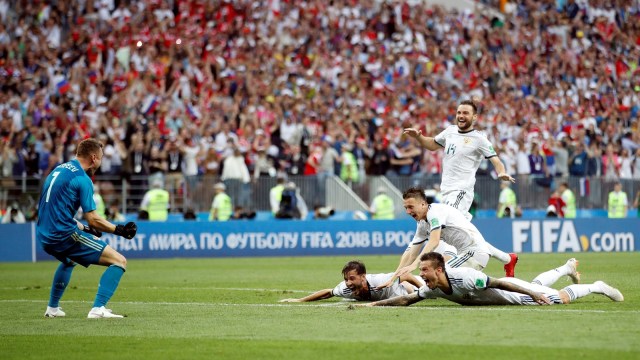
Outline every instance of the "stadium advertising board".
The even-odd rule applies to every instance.
[[[215,257],[276,256],[393,254],[401,254],[413,237],[415,222],[411,220],[383,221],[233,221],[221,223],[209,222],[182,222],[162,223],[140,222],[138,234],[131,241],[108,233],[101,238],[129,258]],[[502,250],[521,253],[532,252],[595,252],[636,251],[640,237],[640,221],[633,219],[610,220],[603,219],[549,220],[478,219],[473,221],[483,234],[486,240]],[[1,226],[3,235],[0,244],[0,261],[30,261],[51,259],[34,239],[32,224]]]

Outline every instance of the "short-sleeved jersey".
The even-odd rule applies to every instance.
[[[493,147],[484,133],[476,130],[472,130],[468,132],[461,133],[456,125],[451,125],[439,134],[435,136],[434,141],[444,148],[442,180],[441,189],[443,193],[454,190],[463,190],[473,193],[475,182],[475,178],[476,172],[483,158],[488,159],[497,155]]]
[[[425,299],[436,298],[443,298],[456,303],[464,305],[537,305],[537,303],[528,295],[488,287],[492,279],[482,272],[469,268],[450,268],[446,267],[446,278],[450,285],[452,293],[448,295],[438,288],[431,290],[426,285],[419,289],[418,296]],[[558,291],[541,285],[532,284],[516,278],[503,278],[502,280],[511,282],[523,287],[545,294],[554,304],[562,304]]]
[[[400,283],[399,278],[395,280],[392,285],[386,288],[378,290],[374,288],[387,282],[392,277],[394,273],[389,273],[385,274],[366,274],[365,276],[368,283],[369,291],[369,298],[362,298],[358,297],[346,286],[346,282],[344,280],[336,286],[332,291],[333,296],[357,300],[378,301],[408,294],[404,286]]]
[[[458,254],[462,254],[471,251],[478,251],[488,253],[486,246],[486,242],[476,227],[458,210],[448,205],[434,203],[429,205],[426,221],[422,220],[418,221],[416,230],[411,245],[418,245],[425,242],[429,239],[431,231],[441,228],[441,239],[456,249]]]
[[[67,239],[77,228],[74,216],[80,207],[86,213],[96,210],[96,206],[93,196],[93,183],[80,164],[79,160],[75,159],[58,166],[47,176],[42,189],[39,204],[37,228],[36,226],[37,239],[43,243],[50,244]]]

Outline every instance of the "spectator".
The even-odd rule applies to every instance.
[[[214,185],[214,190],[215,194],[212,203],[209,217],[209,221],[226,221],[230,219],[233,213],[233,209],[232,202],[231,198],[226,193],[226,185],[221,182]]]
[[[269,200],[270,198],[270,204],[272,215],[276,214],[280,208],[280,204],[282,196],[282,192],[284,191],[286,181],[286,177],[281,174],[277,176],[276,185],[270,189]]]
[[[301,196],[294,182],[288,182],[285,186],[280,202],[280,206],[275,216],[278,219],[306,219],[308,212],[306,204],[304,200]]]
[[[377,190],[377,194],[374,198],[371,204],[370,208],[371,218],[379,220],[389,220],[395,218],[395,209],[393,201],[386,192],[388,192],[384,186],[380,186]]]
[[[578,143],[575,149],[569,158],[569,171],[570,175],[575,176],[581,177],[587,175],[587,166],[588,156],[587,152],[583,143]]]
[[[238,204],[242,206],[248,206],[250,201],[251,192],[250,183],[251,179],[248,168],[245,162],[245,158],[238,147],[233,147],[233,154],[224,159],[221,180],[227,185],[232,185],[236,188],[239,188],[238,195]]]
[[[547,212],[549,212],[550,207],[553,206],[553,211],[555,215],[555,217],[559,217],[561,218],[565,217],[564,210],[566,206],[566,205],[561,195],[561,191],[559,189],[554,191],[553,192],[548,200],[549,208],[548,206]]]
[[[608,218],[626,218],[627,214],[628,206],[627,194],[622,191],[622,185],[619,181],[614,184],[614,190],[609,193],[608,200]]]
[[[107,220],[114,223],[122,223],[126,221],[126,220],[125,216],[121,213],[119,209],[119,205],[117,201],[113,201],[115,202],[111,202],[107,210],[106,215]]]
[[[561,177],[565,177],[569,175],[568,161],[569,155],[566,144],[566,141],[563,139],[559,141],[552,140],[552,150],[554,154],[555,160],[555,172],[554,176]]]
[[[166,221],[168,217],[168,213],[170,206],[170,196],[169,192],[163,189],[163,182],[157,178],[151,181],[152,189],[146,192],[141,202],[140,209],[148,212],[148,221]]]
[[[104,200],[100,192],[100,185],[97,181],[93,185],[94,190],[93,199],[96,205],[96,213],[102,217],[102,218],[106,218],[106,209]]]
[[[517,204],[517,200],[515,192],[511,189],[509,181],[502,181],[500,185],[501,189],[502,189],[499,196],[499,202],[497,212],[497,218],[510,217],[514,217]]]
[[[346,142],[341,145],[342,151],[340,163],[341,163],[340,178],[346,183],[351,186],[358,183],[360,174],[359,167],[357,160],[351,150],[352,150],[351,145]]]
[[[8,207],[5,214],[2,218],[1,223],[4,224],[14,223],[21,224],[26,223],[26,219],[25,216],[19,208],[18,204],[15,203]]]
[[[575,196],[573,192],[570,188],[568,182],[564,182],[559,185],[558,191],[565,206],[562,210],[564,218],[571,219],[576,218],[576,200]]]

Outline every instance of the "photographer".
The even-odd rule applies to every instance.
[[[17,204],[13,204],[12,206],[8,207],[6,212],[4,216],[3,215],[1,224],[15,223],[22,224],[22,223],[26,223],[26,220],[24,215]]]

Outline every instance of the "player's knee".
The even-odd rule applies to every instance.
[[[116,263],[113,264],[119,266],[126,270],[127,260],[122,254],[118,254]]]
[[[569,304],[571,301],[570,297],[566,291],[564,290],[560,290],[559,293],[560,298],[563,304]]]

